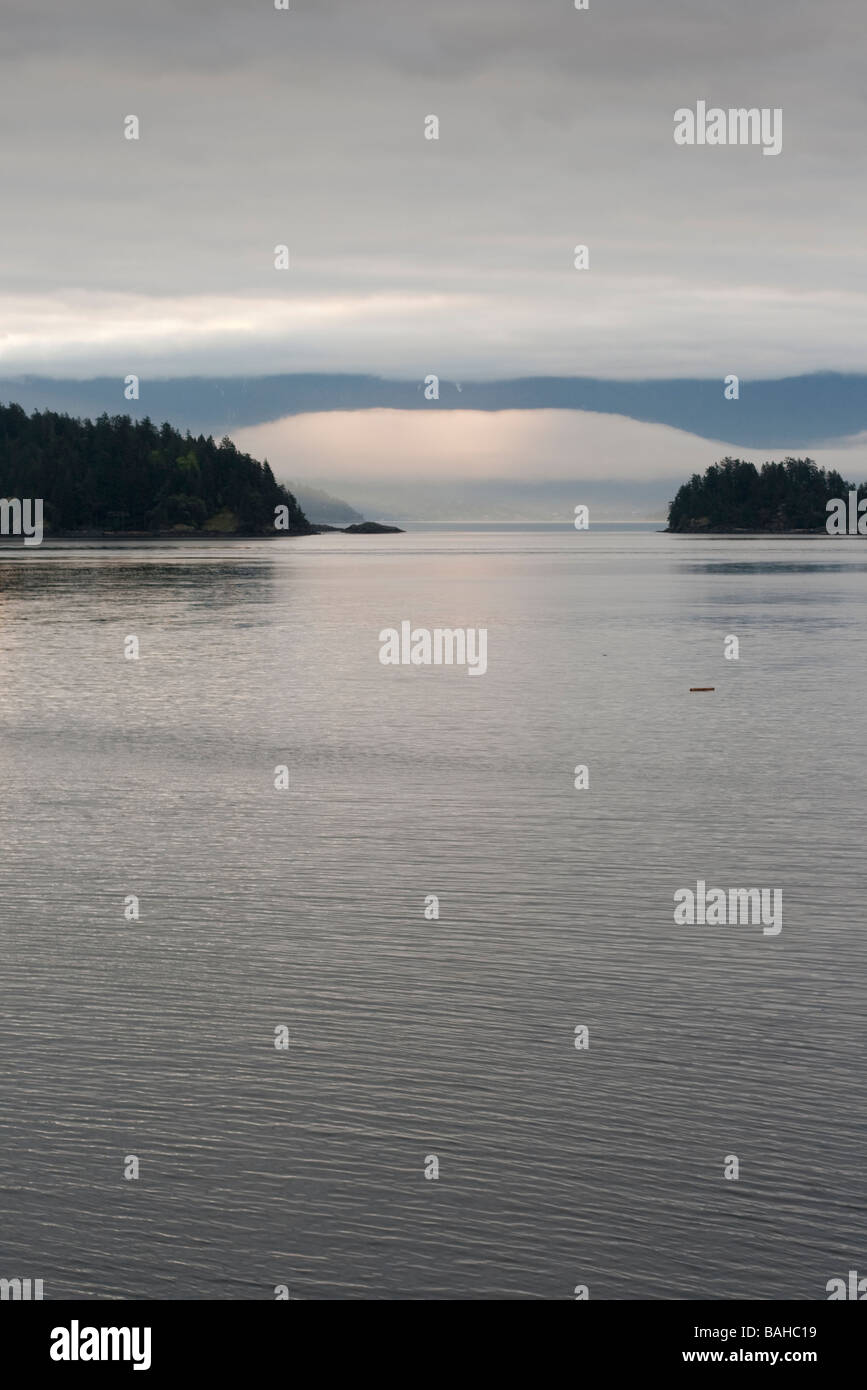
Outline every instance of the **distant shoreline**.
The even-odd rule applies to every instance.
[[[251,532],[181,531],[174,529],[159,531],[53,531],[44,535],[41,545],[55,541],[63,542],[74,541],[90,542],[99,541],[124,542],[139,544],[148,541],[207,542],[277,540],[301,538],[311,535],[333,533],[357,535],[402,533],[400,527],[371,522],[361,522],[342,527],[312,524],[306,529],[277,530],[260,533]],[[17,548],[22,547],[24,538],[19,535],[2,535],[0,539],[0,546],[7,545]],[[40,546],[28,546],[27,549],[38,549]]]
[[[667,528],[663,528],[662,534],[690,537],[713,537],[764,538],[802,536],[820,537],[829,535],[826,528],[803,528],[781,529],[774,528],[760,529],[719,527],[707,528]]]

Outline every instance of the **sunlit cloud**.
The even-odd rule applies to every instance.
[[[568,278],[559,290],[543,275],[534,280],[519,276],[509,286],[495,274],[480,277],[474,291],[434,288],[328,292],[325,280],[316,291],[160,296],[80,289],[46,294],[0,294],[0,368],[6,376],[33,372],[60,377],[135,373],[157,375],[269,375],[287,372],[359,372],[421,381],[430,373],[452,380],[538,375],[657,378],[792,375],[808,369],[862,370],[867,366],[867,292],[744,285],[727,288],[696,283],[686,288],[668,277],[609,276],[577,285]]]

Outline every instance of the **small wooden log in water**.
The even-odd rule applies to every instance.
[[[690,692],[698,692],[715,691],[715,687],[690,687]]]

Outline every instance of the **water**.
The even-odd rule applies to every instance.
[[[864,604],[867,552],[857,539],[730,539],[544,530],[138,546],[86,545],[0,551],[1,794],[0,1275],[44,1278],[46,1297],[271,1298],[282,1283],[298,1298],[569,1298],[580,1283],[596,1298],[824,1298],[827,1279],[867,1266],[864,1189]],[[488,673],[380,666],[378,632],[407,618],[417,625],[488,627]],[[675,926],[672,894],[697,882],[783,889],[783,933],[771,939],[756,926]],[[590,765],[590,791],[573,789],[575,764]],[[740,637],[740,661],[722,659],[726,634]],[[274,767],[289,765],[291,790],[274,791]],[[126,895],[140,897],[141,921],[124,920]],[[723,1180],[727,1154],[740,1157],[740,1181]],[[140,1180],[124,1181],[125,1156],[139,1156]],[[441,897],[438,922],[422,913],[429,893]],[[123,659],[128,634],[140,640],[140,661]],[[573,1047],[577,1025],[590,1027],[589,1051]],[[274,1050],[274,1029],[289,1027],[289,1051]],[[423,1178],[430,1154],[439,1156],[439,1181]]]

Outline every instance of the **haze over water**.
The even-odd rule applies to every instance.
[[[824,1298],[826,1281],[863,1262],[865,1248],[863,1039],[865,772],[863,748],[865,550],[856,539],[738,539],[542,530],[139,545],[60,545],[0,551],[0,740],[3,760],[0,1021],[0,1275],[44,1278],[46,1298],[273,1298],[278,1283],[302,1298],[569,1298],[580,1283],[596,1298]],[[408,618],[415,626],[488,628],[488,671],[381,666],[378,633]],[[675,926],[673,894],[696,883],[783,890],[783,933],[771,939],[757,926]],[[740,661],[723,660],[725,635],[740,637]],[[126,895],[141,898],[141,921],[123,919]],[[740,1181],[722,1179],[727,1154],[739,1155]],[[140,1157],[140,1181],[122,1179],[128,1154]],[[590,766],[590,790],[572,786],[577,763]],[[126,635],[139,636],[141,660],[123,659]],[[286,763],[291,788],[274,791],[274,767]],[[429,893],[440,895],[440,921],[422,915]],[[574,1049],[575,1026],[590,1027],[590,1050]],[[428,1154],[440,1157],[439,1181],[423,1178]],[[274,1029],[289,1027],[289,1051],[274,1050]]]

